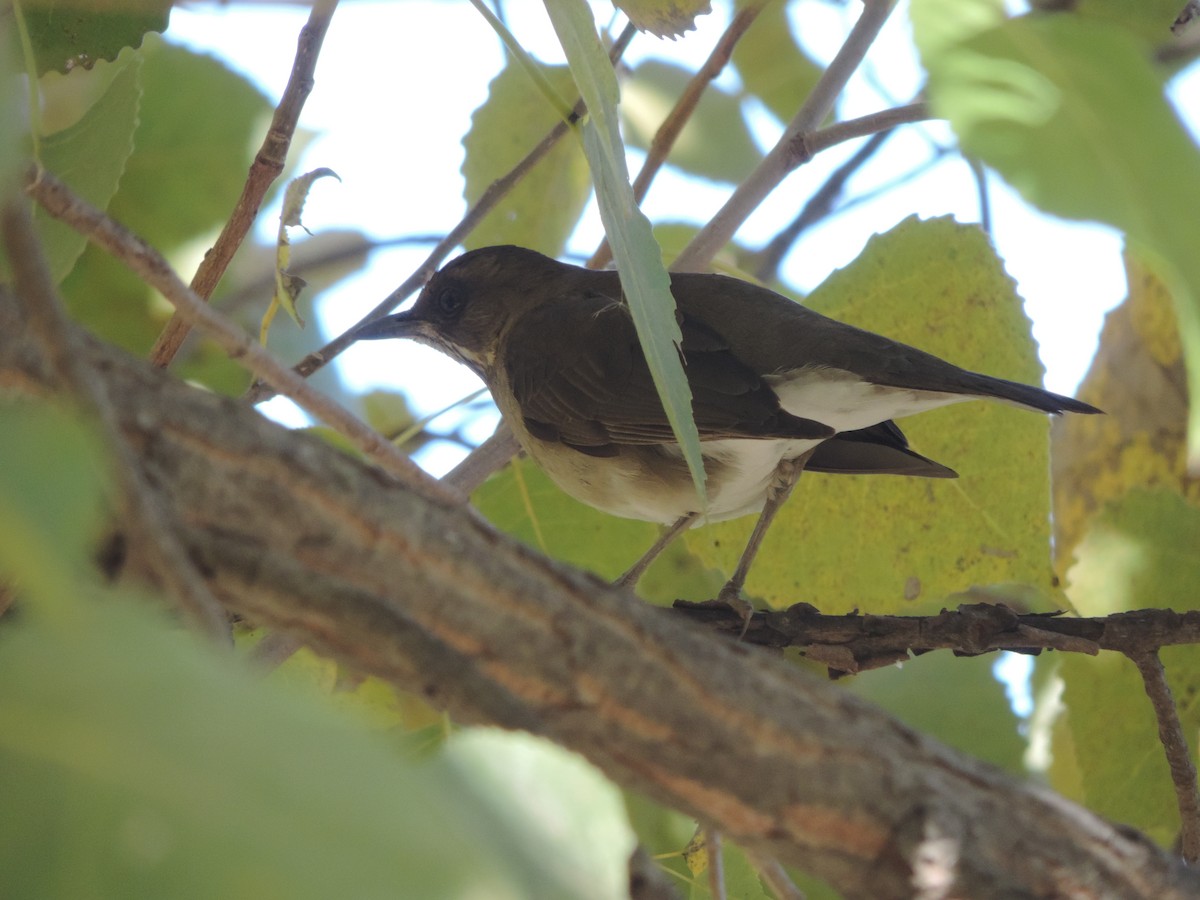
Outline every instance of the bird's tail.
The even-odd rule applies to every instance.
[[[979,374],[971,373],[966,385],[971,392],[981,396],[993,397],[1029,409],[1052,414],[1060,414],[1066,412],[1089,414],[1103,414],[1102,410],[1082,401],[1021,383]]]

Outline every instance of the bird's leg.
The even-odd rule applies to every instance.
[[[694,512],[682,516],[667,529],[635,564],[615,581],[615,585],[633,588],[649,566],[673,540],[676,536],[695,521],[699,514]]]
[[[791,494],[813,450],[809,451],[796,458],[782,460],[777,466],[774,477],[774,483],[768,493],[766,502],[733,575],[719,593],[718,600],[745,614],[747,624],[749,619],[746,609],[747,604],[741,599],[740,594],[763,539],[778,511]]]

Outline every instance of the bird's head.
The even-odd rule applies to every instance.
[[[493,366],[495,352],[503,331],[516,317],[536,303],[554,295],[553,284],[567,267],[535,251],[510,245],[481,248],[459,256],[434,275],[409,309],[366,324],[354,333],[354,340],[368,339],[409,338],[433,347],[462,362],[481,375]]]

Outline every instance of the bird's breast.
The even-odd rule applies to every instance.
[[[623,446],[617,456],[598,458],[529,437],[522,441],[533,458],[563,491],[585,504],[620,517],[669,524],[697,510],[698,502],[691,476],[678,445]],[[820,441],[785,441],[729,439],[702,443],[707,479],[708,506],[702,521],[719,521],[758,512],[763,508],[779,461],[800,455]]]

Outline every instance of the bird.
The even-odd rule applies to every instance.
[[[564,492],[585,504],[614,515],[668,526],[659,539],[617,582],[632,588],[653,559],[686,527],[757,513],[759,518],[733,575],[719,593],[717,600],[743,607],[740,595],[761,540],[803,471],[843,474],[889,474],[936,478],[957,478],[955,471],[912,450],[894,419],[967,400],[988,399],[1047,414],[1102,412],[1087,403],[1025,384],[971,372],[918,349],[822,315],[765,287],[722,274],[672,273],[670,284],[682,339],[678,347],[689,386],[706,476],[707,505],[701,509],[693,480],[655,387],[616,271],[583,269],[513,244],[472,249],[451,261],[430,279],[410,309],[368,322],[353,333],[354,340],[410,339],[440,350],[480,376],[522,448]]]

